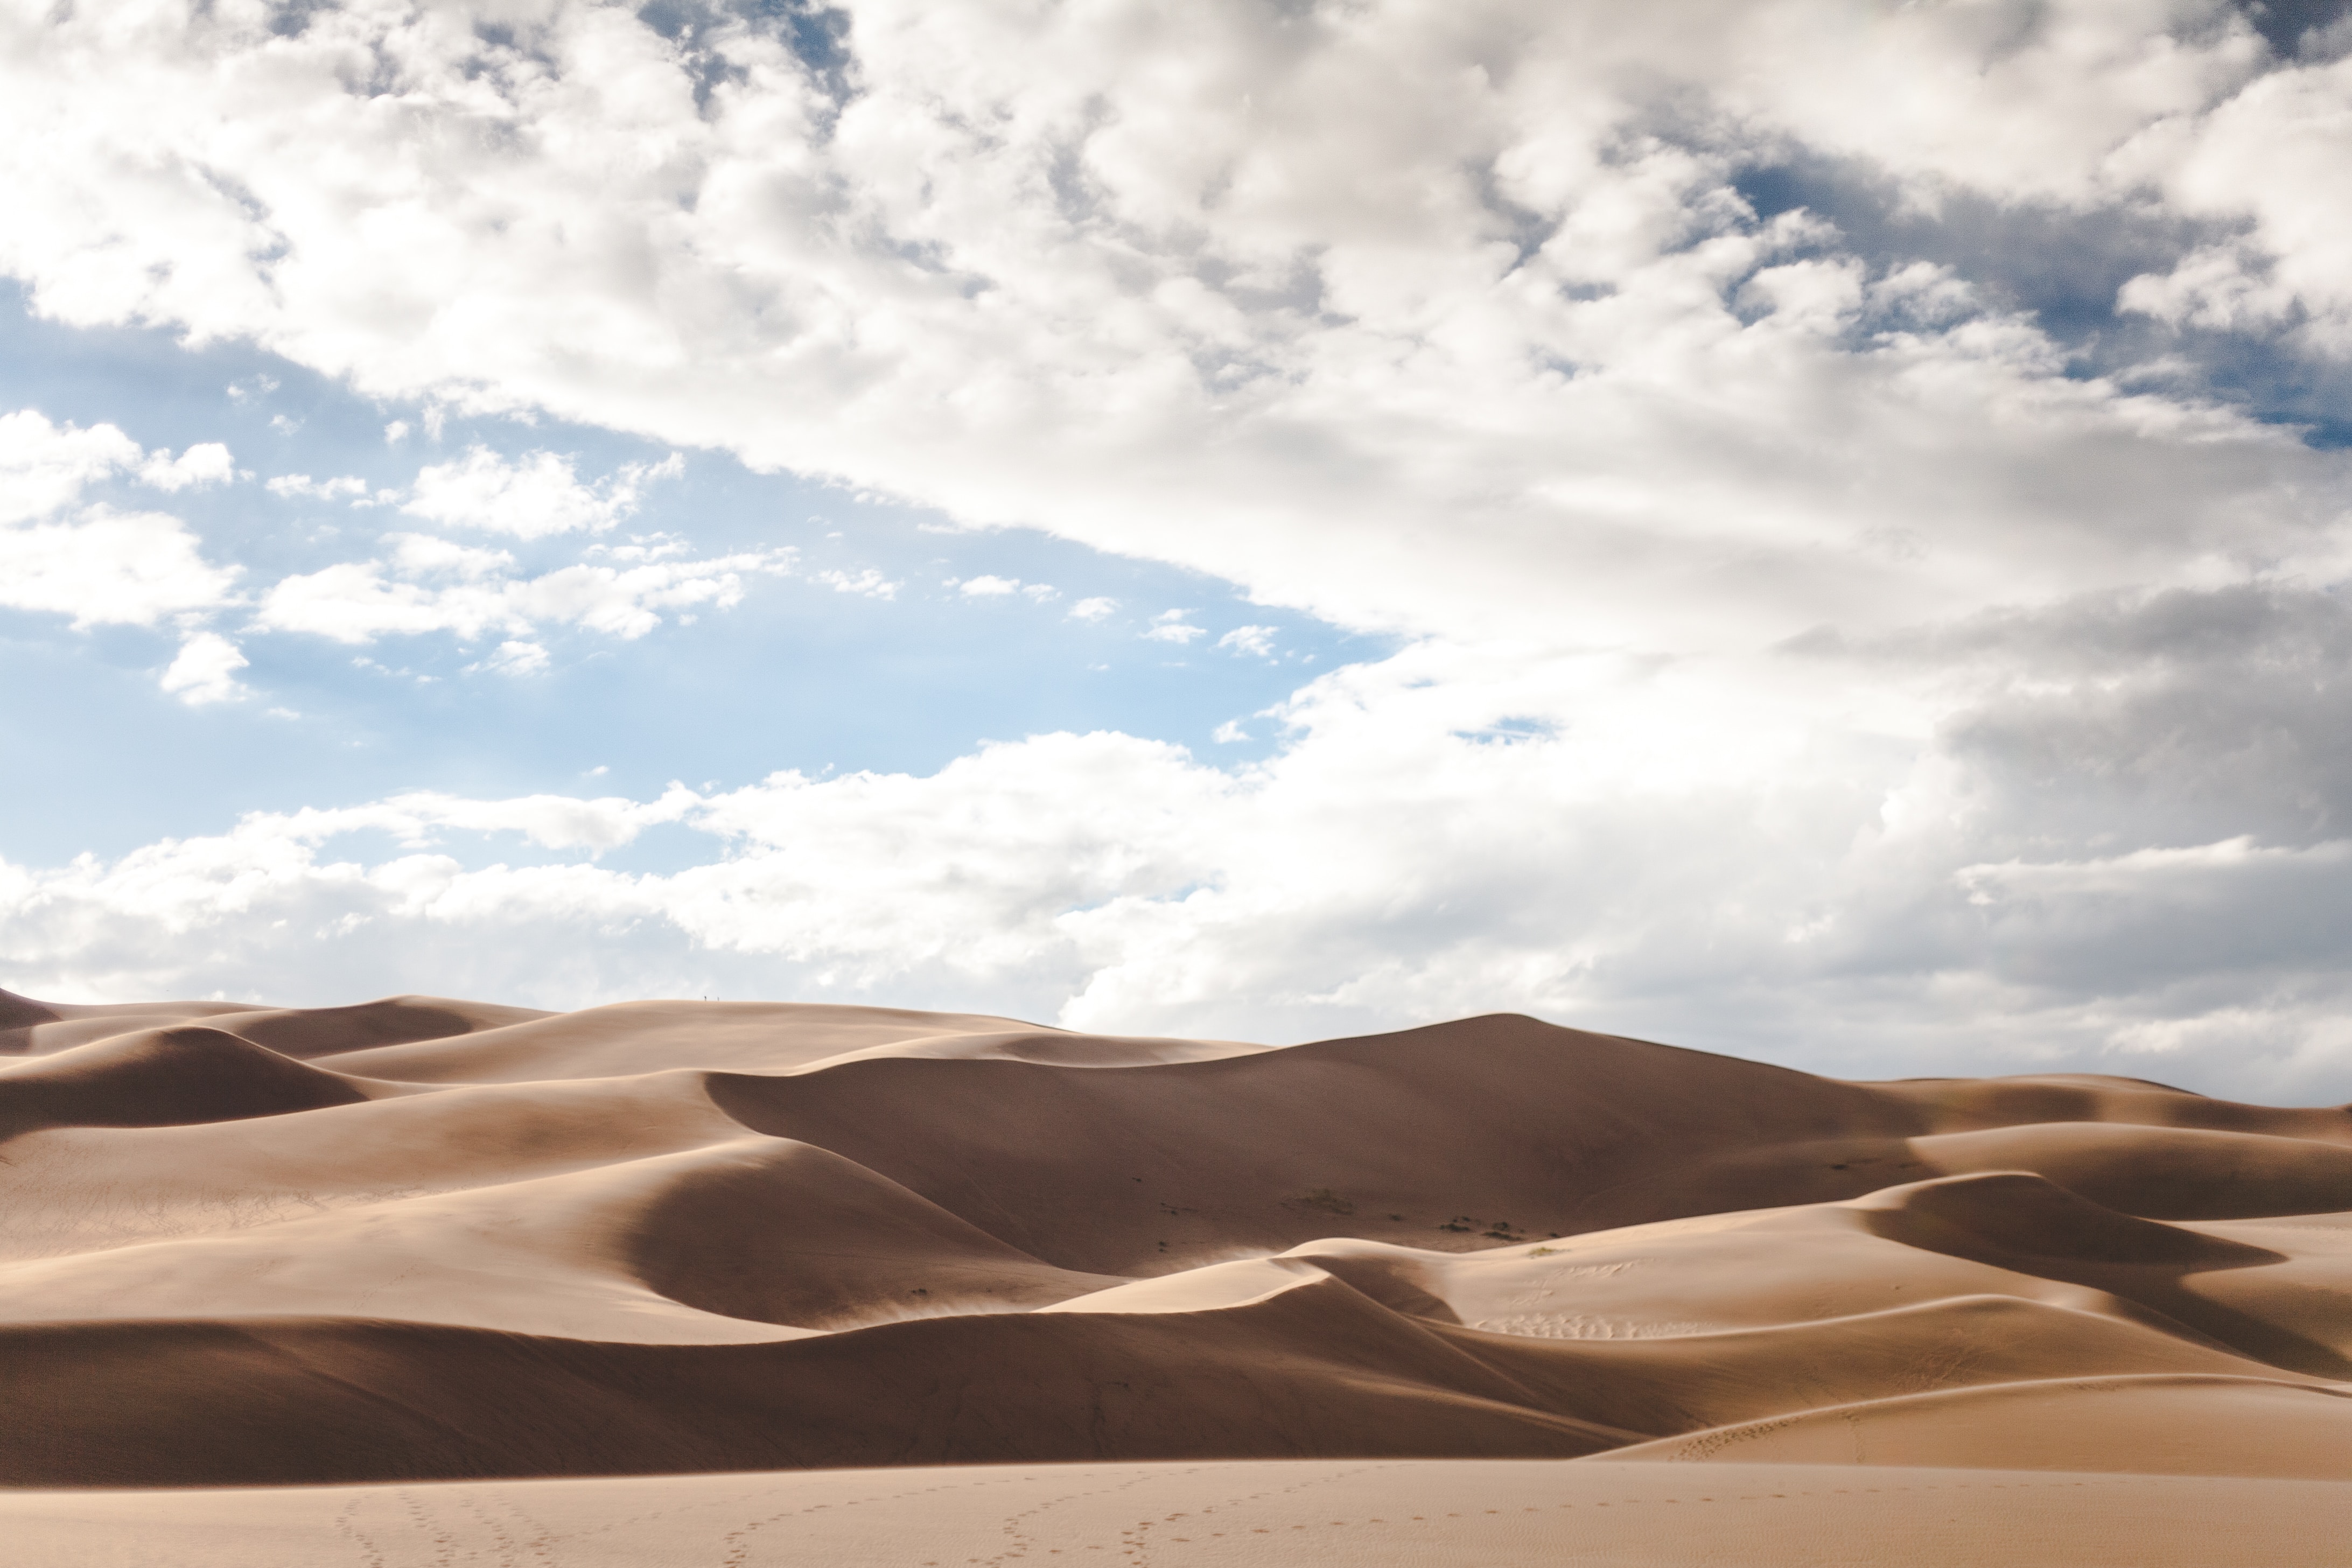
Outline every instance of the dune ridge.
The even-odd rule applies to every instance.
[[[205,1003],[85,1008],[0,995],[0,1352],[16,1419],[0,1426],[0,1484],[23,1488],[283,1485],[915,1465],[1540,1458],[1642,1464],[1969,1467],[2352,1482],[2352,1111],[2236,1105],[2136,1079],[2081,1077],[1853,1082],[1506,1016],[1294,1047],[1089,1037],[990,1016],[793,1005],[645,1002],[553,1015],[418,996],[316,1010]]]

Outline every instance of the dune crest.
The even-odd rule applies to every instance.
[[[16,1418],[0,1430],[0,1483],[60,1487],[320,1483],[950,1463],[1441,1458],[2010,1468],[2352,1482],[2352,1114],[2235,1104],[2130,1079],[1847,1081],[1507,1016],[1292,1047],[1084,1036],[990,1016],[796,1005],[642,1002],[555,1015],[418,996],[310,1010],[217,1003],[84,1007],[0,996],[0,1352]]]

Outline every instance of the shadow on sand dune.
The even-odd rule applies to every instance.
[[[1292,1047],[1089,1037],[988,1017],[794,1005],[647,1002],[554,1016],[421,997],[312,1011],[206,1004],[81,1009],[1,994],[0,1344],[13,1419],[0,1427],[0,1482],[115,1486],[642,1473],[992,1461],[1599,1456],[2352,1478],[2352,1115],[2234,1105],[2129,1079],[1853,1082],[1504,1016]]]

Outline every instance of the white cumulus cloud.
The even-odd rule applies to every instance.
[[[305,473],[273,477],[266,482],[266,487],[271,493],[287,498],[301,498],[329,500],[339,499],[356,499],[365,496],[369,488],[365,480],[353,476],[344,476],[320,480]]]
[[[1117,734],[1051,735],[985,748],[931,774],[782,775],[716,795],[673,788],[660,799],[472,801],[414,795],[344,810],[251,816],[229,833],[48,870],[0,867],[0,925],[26,984],[162,990],[201,971],[249,987],[303,952],[323,975],[455,973],[488,993],[562,1005],[659,988],[662,976],[719,970],[814,998],[988,1005],[1077,1026],[1290,1039],[1506,1006],[1643,1034],[1680,1016],[1692,1044],[1738,1045],[1834,1070],[1957,1052],[1988,1070],[2085,1065],[2293,1097],[2340,1082],[2352,1040],[2338,1026],[2352,928],[2340,838],[2295,848],[2234,840],[2065,860],[1989,854],[2019,843],[2013,798],[1954,802],[1956,748],[1925,768],[1905,751],[1856,744],[1833,753],[1757,705],[1681,715],[1622,697],[1604,658],[1545,666],[1429,647],[1325,678],[1286,708],[1291,741],[1265,763],[1226,773],[1167,744]],[[701,862],[665,875],[609,871],[593,858],[658,821],[708,836]],[[516,833],[575,855],[555,865],[488,864],[452,835]],[[1687,994],[1730,971],[1738,1004],[1693,1039]],[[1576,711],[1583,734],[1514,729],[1514,714]],[[356,858],[342,836],[387,829],[402,846],[387,858]],[[1481,688],[1461,661],[1477,656],[1508,676]],[[1911,975],[1930,975],[1946,1006],[1923,1007]],[[364,944],[333,934],[351,917],[367,921]]]
[[[207,610],[227,602],[236,573],[205,561],[197,538],[176,518],[152,512],[124,513],[96,506],[70,521],[17,524],[0,529],[0,605],[68,616],[77,628],[106,624],[152,626],[180,612]]]
[[[2165,320],[2233,331],[2290,329],[2300,346],[2323,357],[2352,359],[2352,205],[2342,198],[2342,174],[2352,154],[2352,49],[2336,58],[2294,64],[2254,80],[2193,127],[2168,123],[2153,129],[2132,162],[2159,184],[2174,210],[2224,222],[2237,231],[2229,240],[2198,247],[2165,273],[2143,275],[2125,287],[2124,305]]]
[[[1276,628],[1259,625],[1247,625],[1230,630],[1218,637],[1216,646],[1241,654],[1265,658],[1273,657]]]
[[[173,489],[225,477],[231,471],[227,449],[215,443],[192,447],[177,459],[165,451],[146,452],[111,424],[85,427],[55,424],[29,408],[0,416],[0,606],[68,616],[78,629],[99,625],[152,626],[169,616],[214,608],[229,601],[237,572],[205,560],[201,542],[179,519],[157,511],[121,511],[105,504],[82,504],[88,488],[128,472],[146,485]]]
[[[627,639],[641,637],[661,624],[662,613],[701,607],[726,609],[742,601],[746,575],[780,574],[792,569],[789,551],[748,552],[698,560],[671,560],[616,566],[590,560],[530,576],[514,572],[511,556],[430,536],[397,535],[389,559],[341,563],[281,579],[260,595],[254,622],[267,629],[310,634],[356,647],[386,637],[445,633],[470,642],[494,631],[522,639],[541,625],[571,625]]]
[[[194,444],[175,458],[162,450],[150,455],[138,468],[141,482],[155,489],[171,491],[224,482],[235,478],[234,463],[228,448],[222,442]]]
[[[894,599],[903,584],[887,577],[877,569],[867,567],[853,574],[838,570],[827,570],[814,574],[814,580],[832,588],[836,592],[883,599]]]
[[[187,637],[160,681],[163,689],[194,707],[234,700],[247,694],[235,674],[250,663],[235,643],[216,632],[198,631]]]
[[[2296,500],[2342,485],[2341,462],[2279,451],[2273,433],[2223,411],[2075,376],[2032,323],[1986,305],[1923,317],[1802,214],[1758,223],[1729,183],[1742,166],[1796,149],[1863,162],[1925,207],[1945,190],[2084,211],[2161,200],[2168,213],[2244,224],[2270,277],[2320,309],[2340,276],[2328,185],[2341,64],[2274,68],[2244,18],[2219,0],[2068,0],[2018,16],[1986,5],[1898,9],[1860,27],[1843,0],[1575,9],[1503,0],[1437,11],[1388,3],[1294,18],[1273,4],[1221,6],[1178,22],[1139,1],[1073,9],[1009,5],[946,20],[898,0],[845,5],[856,90],[840,103],[779,24],[719,14],[680,43],[623,8],[534,3],[480,28],[379,6],[309,6],[290,27],[256,4],[122,25],[80,7],[27,25],[6,67],[16,223],[0,254],[43,309],[71,321],[167,320],[204,335],[243,332],[369,389],[469,408],[539,408],[930,502],[968,522],[1026,524],[1200,568],[1350,624],[1479,635],[1498,631],[1748,648],[1827,621],[1882,624],[2141,583],[2215,563],[2308,559],[2331,515]],[[420,517],[527,534],[608,526],[632,480],[589,487],[550,454],[511,462],[477,451],[419,479]]]
[[[635,510],[646,484],[682,472],[682,461],[675,456],[659,464],[630,464],[599,485],[581,483],[571,458],[541,449],[514,460],[478,445],[457,460],[421,468],[404,510],[446,525],[467,526],[532,539],[570,531],[607,530]]]
[[[1184,646],[1206,635],[1206,629],[1190,623],[1184,618],[1193,612],[1184,609],[1170,609],[1154,616],[1151,626],[1141,635],[1148,639],[1164,641]]]

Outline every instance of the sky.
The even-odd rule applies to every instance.
[[[120,0],[0,9],[0,985],[60,1002],[213,995],[312,1005],[417,992],[559,1008],[658,994],[992,1011],[1074,1028],[1292,1042],[1503,1010],[1856,1077],[2091,1070],[2271,1100],[2352,1100],[2352,6],[2278,0]]]

